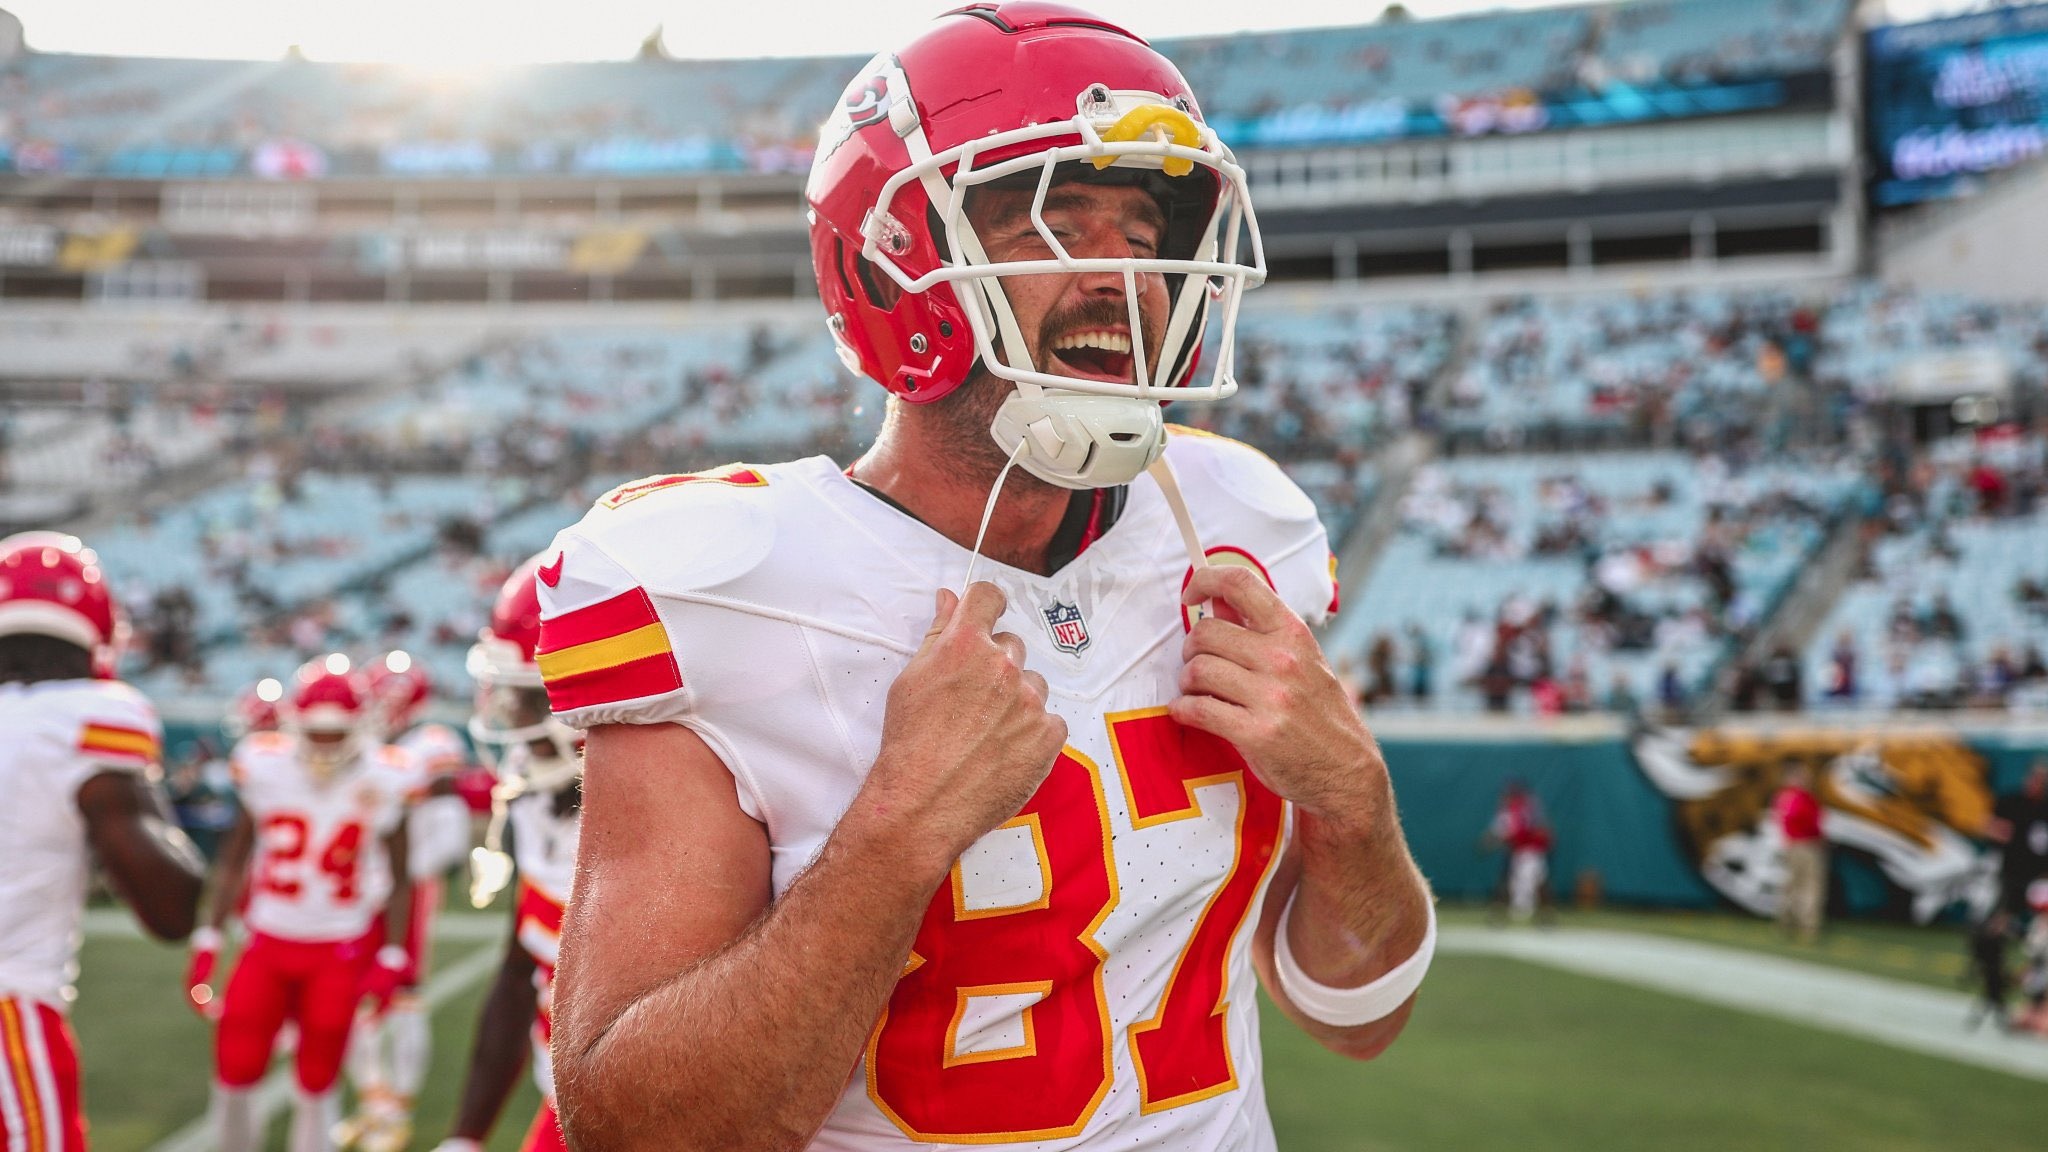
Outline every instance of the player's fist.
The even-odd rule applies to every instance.
[[[363,978],[361,990],[366,1006],[379,1013],[386,1009],[404,980],[408,957],[404,948],[394,945],[385,945],[379,949]]]
[[[216,995],[212,983],[222,941],[221,932],[207,925],[194,931],[191,938],[191,952],[185,984],[187,1002],[202,1018],[211,1019],[217,1017]]]
[[[450,1137],[442,1141],[434,1148],[432,1152],[483,1152],[483,1146],[476,1140],[460,1137]]]
[[[1066,740],[1066,722],[1047,710],[1047,684],[1042,675],[1024,668],[1024,644],[1016,635],[995,631],[1007,601],[995,585],[978,581],[960,598],[948,590],[939,591],[934,618],[921,646],[889,690],[879,758],[868,783],[921,817],[935,863],[948,864],[980,836],[1018,813],[1045,778]]]

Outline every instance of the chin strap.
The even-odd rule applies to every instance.
[[[1192,566],[1198,569],[1207,565],[1207,557],[1172,469],[1163,453],[1146,468],[1158,486],[1174,518]],[[1007,477],[1025,451],[1025,444],[1020,440],[996,479],[987,499],[960,593],[963,598],[971,585],[998,499]]]
[[[981,557],[982,546],[999,496],[1007,477],[1026,450],[1026,443],[1020,437],[1008,460],[996,479],[987,498],[965,577],[959,594],[963,600],[973,581],[975,569]]]
[[[1207,565],[1207,558],[1173,471],[1163,453],[1147,467],[1147,472],[1157,484],[1173,515],[1193,567],[1198,569]]]

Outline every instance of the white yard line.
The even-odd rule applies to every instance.
[[[1801,1024],[2032,1079],[2048,1082],[2048,1040],[2003,1035],[1988,1025],[1966,1032],[1963,1025],[1971,997],[1964,994],[1746,950],[1668,937],[1618,931],[1562,929],[1543,931],[1452,927],[1440,931],[1440,946],[1446,953],[1501,956],[1602,978]]]
[[[432,975],[422,989],[422,1001],[430,1013],[498,968],[503,953],[492,947],[478,947]],[[212,1152],[215,1134],[210,1115],[204,1113],[150,1148],[149,1152]],[[259,1125],[267,1125],[271,1116],[290,1099],[294,1073],[288,1062],[274,1069],[260,1084],[255,1099]],[[494,938],[503,931],[503,917],[488,917],[496,930],[488,936],[467,936],[470,940]],[[456,927],[449,921],[483,921],[485,916],[442,917],[441,929]],[[436,940],[464,938],[437,931]]]

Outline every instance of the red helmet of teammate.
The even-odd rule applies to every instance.
[[[337,653],[307,663],[297,671],[280,712],[280,729],[297,736],[302,758],[318,777],[331,776],[359,755],[365,740],[378,720],[367,678],[352,668],[347,656]]]
[[[283,684],[275,678],[266,677],[244,691],[237,697],[224,721],[224,727],[231,738],[238,740],[252,733],[278,730],[281,724],[281,710],[284,694]]]
[[[95,553],[76,537],[53,532],[36,531],[17,534],[0,541],[0,635],[31,634],[51,636],[83,647],[91,653],[96,676],[111,677],[127,631],[124,617],[112,595]]]
[[[523,562],[505,581],[493,606],[490,622],[468,653],[467,668],[478,688],[469,730],[480,756],[512,786],[547,791],[559,790],[575,780],[580,771],[581,734],[553,717],[537,660],[540,626],[538,571],[546,553]]]
[[[395,649],[371,663],[365,672],[374,703],[381,711],[386,733],[395,736],[411,728],[431,696],[431,682],[423,665],[417,662],[405,651]]]
[[[1234,326],[1241,292],[1265,279],[1262,248],[1242,169],[1208,124],[1181,72],[1140,38],[1095,16],[1056,4],[1023,1],[974,4],[948,14],[900,52],[878,56],[854,79],[823,129],[806,190],[814,268],[842,361],[911,403],[938,400],[965,382],[977,364],[1014,385],[1016,395],[992,431],[1028,470],[1070,488],[1125,482],[1163,449],[1156,402],[1138,406],[1072,400],[1072,393],[1127,399],[1221,399],[1233,391]],[[1130,324],[1118,349],[1093,343],[1085,370],[1058,372],[1050,348],[1027,346],[1000,277],[1049,273],[1118,275],[1124,279]],[[1071,181],[1136,186],[1151,192],[1165,219],[1157,250],[1073,256],[1041,215],[1051,189]],[[1032,193],[1033,225],[1044,243],[1029,259],[993,262],[967,214],[968,193],[984,186]],[[1199,387],[1195,377],[1211,298],[1224,304],[1216,364]],[[1164,321],[1140,321],[1140,277],[1161,276],[1169,296]],[[1239,225],[1250,240],[1249,265],[1238,262]],[[1041,389],[1067,394],[1050,408],[1041,405]],[[1155,365],[1132,348],[1154,350]]]

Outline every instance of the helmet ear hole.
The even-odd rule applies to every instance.
[[[893,280],[876,276],[874,266],[856,253],[853,258],[856,274],[870,304],[883,311],[892,311],[901,298],[901,289]]]

